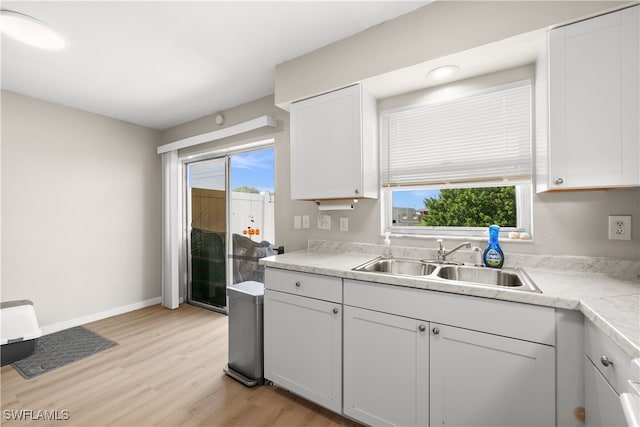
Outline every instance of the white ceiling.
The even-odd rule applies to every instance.
[[[363,83],[370,94],[379,99],[427,88],[445,83],[466,79],[533,63],[546,51],[547,29],[543,28],[464,51],[386,73],[367,79]],[[457,65],[460,71],[444,82],[432,80],[428,76],[429,72],[435,68],[450,64]]]
[[[3,89],[161,130],[251,101],[273,93],[275,65],[291,59],[421,7],[430,1],[304,1],[300,2],[180,1],[101,2],[47,1],[2,1],[2,8],[26,14],[46,22],[58,30],[68,42],[63,51],[43,51],[19,43],[3,35],[1,49],[1,84]]]

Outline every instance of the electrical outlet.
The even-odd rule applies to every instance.
[[[317,228],[323,230],[330,230],[331,228],[331,216],[329,215],[324,215],[320,214],[322,215],[318,215],[318,221]]]
[[[608,225],[608,238],[611,240],[631,240],[631,216],[629,215],[616,216],[610,215]]]
[[[309,215],[303,215],[302,218],[302,228],[305,229],[309,229],[310,227],[310,219]]]
[[[302,227],[301,216],[297,215],[295,216],[294,217],[294,229],[301,229]]]
[[[343,232],[347,232],[348,230],[348,218],[346,217],[341,217],[340,220],[340,231]]]

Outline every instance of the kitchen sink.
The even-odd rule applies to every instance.
[[[387,259],[383,258],[377,258],[353,269],[356,271],[361,271],[383,273],[395,275],[424,276],[433,273],[437,267],[437,265],[413,259],[391,258]]]
[[[453,284],[457,283],[467,285],[503,288],[533,292],[541,292],[522,269],[495,269],[483,267],[457,265],[404,258],[386,258],[379,257],[352,269],[355,271],[368,272],[381,274],[407,276],[422,278],[440,279]]]
[[[509,271],[494,269],[463,266],[447,266],[439,269],[437,276],[448,280],[452,280],[476,283],[487,285],[500,286],[512,288],[525,286],[523,281],[518,273]]]

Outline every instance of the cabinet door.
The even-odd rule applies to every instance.
[[[431,323],[430,336],[430,425],[514,427],[519,426],[555,426],[555,360],[553,347],[459,328]]]
[[[362,140],[361,87],[357,85],[291,104],[290,114],[291,138],[291,199],[357,198],[363,193],[362,182]]]
[[[344,306],[344,414],[369,425],[384,426],[428,426],[428,350],[428,323],[408,318],[352,307]]]
[[[640,184],[640,173],[638,168],[640,127],[638,118],[640,114],[639,68],[640,48],[638,15],[640,7],[634,7],[552,30],[549,36],[549,97],[550,107],[549,122],[550,154],[549,189],[592,188]]]
[[[615,391],[602,375],[585,355],[584,361],[585,395],[586,427],[626,427],[627,425],[618,394]]]
[[[342,305],[309,298],[292,295],[266,289],[264,301],[264,359],[265,378],[309,400],[337,412],[341,412],[342,358]]]

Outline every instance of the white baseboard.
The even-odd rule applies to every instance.
[[[105,311],[64,321],[41,327],[42,335],[46,335],[77,326],[125,313],[161,303],[161,297],[157,297],[123,306],[113,308]]]

